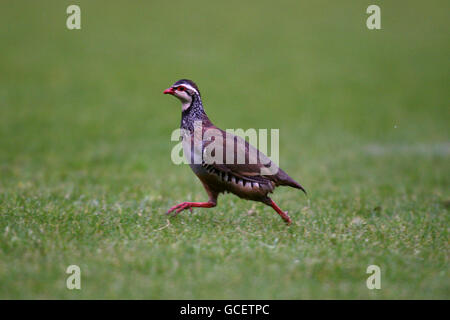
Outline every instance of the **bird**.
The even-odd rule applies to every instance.
[[[211,122],[204,109],[199,88],[191,79],[182,79],[177,81],[162,93],[172,95],[181,101],[181,116],[180,133],[184,154],[188,159],[189,165],[201,182],[208,196],[208,202],[183,202],[170,208],[166,213],[175,215],[188,208],[191,212],[193,207],[204,208],[211,208],[217,205],[218,196],[223,193],[231,193],[243,199],[260,202],[271,207],[289,225],[292,221],[287,212],[283,211],[268,195],[278,186],[287,186],[299,189],[306,194],[306,190],[297,182],[276,165],[265,155],[242,138],[217,127]],[[205,132],[214,132],[222,135],[222,142],[217,140],[217,145],[222,145],[226,151],[223,156],[224,161],[218,161],[214,158],[215,152],[206,152],[213,139],[205,138]],[[239,152],[245,155],[245,161],[237,161]],[[201,131],[196,131],[195,124],[200,125]],[[195,161],[196,154],[200,156],[200,160]],[[226,159],[226,153],[231,154],[230,158]],[[221,154],[216,153],[219,159]],[[270,169],[274,171],[267,172]]]

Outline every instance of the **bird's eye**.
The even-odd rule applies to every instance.
[[[180,86],[176,88],[178,89],[176,90],[181,91],[185,91],[185,88],[182,86]]]

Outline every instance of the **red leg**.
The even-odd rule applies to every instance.
[[[278,207],[278,206],[274,201],[270,199],[270,202],[268,202],[268,206],[269,204],[281,217],[289,226],[292,222],[292,221],[288,215],[287,212],[282,211],[280,207]]]
[[[195,207],[199,207],[208,208],[215,207],[216,205],[216,203],[212,202],[184,202],[170,208],[167,212],[167,214],[168,214],[175,210],[175,215],[182,211],[186,209],[188,209],[193,210],[190,208]]]

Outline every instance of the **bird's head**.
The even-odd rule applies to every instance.
[[[191,106],[192,102],[196,99],[200,102],[200,92],[197,86],[192,80],[183,79],[176,82],[168,89],[164,90],[163,94],[170,94],[178,98],[181,102],[183,111],[187,110]]]

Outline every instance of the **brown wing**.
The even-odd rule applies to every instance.
[[[222,140],[223,151],[222,157],[216,153],[220,142],[213,144],[213,139],[209,139],[207,135],[203,135],[203,160],[221,172],[231,174],[242,179],[254,182],[263,183],[268,183],[272,182],[276,185],[285,185],[300,189],[306,193],[303,187],[291,178],[263,153],[240,137],[213,126],[205,129],[215,129],[222,134]],[[221,158],[223,161],[216,161]]]

